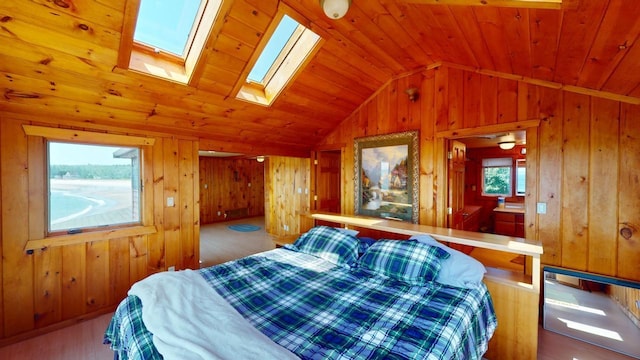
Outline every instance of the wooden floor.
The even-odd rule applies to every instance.
[[[113,359],[113,355],[108,346],[102,344],[103,335],[112,314],[107,314],[48,334],[0,348],[0,359],[6,360],[21,359],[74,360],[108,360]],[[538,360],[624,360],[632,358],[561,335],[539,328]],[[227,224],[220,224],[214,227],[209,227],[205,233],[206,239],[200,240],[217,249],[216,253],[228,246],[221,243],[215,245],[216,239],[226,238],[222,233],[216,235],[216,230],[225,231]],[[259,234],[239,233],[234,235],[240,241],[247,241],[252,236],[257,236]],[[256,248],[265,247],[272,248],[272,244],[260,237]],[[208,259],[206,255],[202,259],[203,263],[217,263],[220,259]],[[237,251],[250,251],[253,247],[245,244]],[[244,222],[260,225],[257,219]]]
[[[107,314],[91,320],[35,338],[1,348],[0,349],[0,359],[7,360],[37,359],[58,360],[108,360],[113,359],[113,354],[106,345],[102,345],[102,337],[112,314]],[[539,340],[538,360],[626,360],[632,358],[548,331],[541,328],[539,332]]]

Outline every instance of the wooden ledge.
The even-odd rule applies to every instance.
[[[523,238],[484,233],[421,225],[404,222],[375,218],[324,213],[313,213],[309,215],[314,219],[344,224],[348,226],[356,226],[383,231],[407,235],[422,235],[427,234],[439,241],[471,246],[529,256],[538,257],[544,252],[541,243],[528,241]]]
[[[146,235],[158,232],[155,226],[133,226],[124,228],[99,231],[93,231],[84,233],[70,234],[48,237],[41,239],[28,240],[24,249],[25,251],[41,249],[49,247],[65,246],[103,240],[107,240],[125,237]]]
[[[541,243],[529,241],[523,238],[484,233],[474,232],[422,225],[384,219],[350,215],[345,215],[319,212],[308,214],[312,219],[343,224],[347,227],[352,226],[359,227],[412,236],[417,235],[429,235],[441,242],[458,244],[516,254],[530,256],[532,261],[532,273],[531,277],[525,275],[519,276],[509,272],[505,273],[497,269],[490,269],[486,265],[488,272],[484,279],[539,294],[540,288],[540,255],[544,252]]]

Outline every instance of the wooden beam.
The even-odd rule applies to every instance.
[[[463,6],[476,6],[499,7],[530,8],[537,9],[563,9],[563,0],[404,0],[409,3],[432,5]]]
[[[601,90],[592,89],[573,85],[567,85],[557,82],[542,80],[524,76],[485,69],[471,67],[471,66],[460,65],[448,62],[439,62],[440,66],[444,66],[448,67],[477,73],[485,75],[517,81],[553,89],[557,89],[569,92],[592,96],[636,105],[640,105],[640,98],[631,96],[627,96]]]
[[[27,125],[22,125],[26,135],[35,136],[41,136],[48,139],[61,140],[70,140],[91,143],[128,145],[131,146],[150,146],[154,144],[155,139],[151,138],[126,135],[119,135],[94,132],[58,128]]]
[[[540,123],[540,119],[530,119],[532,120],[527,120],[502,124],[488,125],[480,127],[441,131],[437,132],[436,137],[439,138],[459,138],[472,137],[489,133],[495,133],[515,131],[531,128],[538,127]]]

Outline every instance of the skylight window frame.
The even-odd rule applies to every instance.
[[[308,30],[304,26],[298,23],[297,27],[294,30],[288,41],[285,44],[265,75],[261,82],[256,82],[252,80],[248,79],[247,80],[248,83],[255,83],[262,86],[262,87],[266,88],[291,52],[295,47],[297,43],[302,36],[305,30]],[[285,18],[283,16],[278,24]]]
[[[204,49],[210,47],[215,38],[212,34],[218,33],[224,24],[222,18],[234,2],[227,0],[201,0],[196,17],[188,38],[183,57],[166,50],[157,51],[154,46],[133,40],[137,23],[141,0],[128,0],[126,4],[124,25],[122,33],[117,66],[119,68],[141,73],[192,86],[196,86],[200,76],[204,70],[208,54]]]
[[[258,47],[256,49],[243,74],[236,84],[232,93],[236,94],[237,99],[264,106],[270,106],[275,100],[295,79],[311,60],[321,47],[325,39],[317,32],[304,25],[307,21],[294,10],[285,4],[280,2],[278,10]],[[248,76],[285,15],[296,21],[299,25],[294,32],[302,29],[299,36],[291,36],[261,82],[249,81]],[[305,44],[298,45],[301,39],[310,34],[314,35],[315,39],[309,48],[304,50]],[[292,58],[300,58],[292,64],[286,64]],[[291,72],[287,76],[284,72]]]
[[[174,60],[182,61],[183,65],[187,57],[188,57],[192,47],[195,36],[199,29],[199,27],[202,22],[202,18],[206,7],[210,0],[199,0],[200,3],[186,41],[182,54],[178,54],[168,50],[156,47],[152,44],[147,43],[133,39],[134,46],[144,50],[145,51],[154,53],[159,56],[163,56],[169,59]],[[140,4],[143,0],[139,0]]]

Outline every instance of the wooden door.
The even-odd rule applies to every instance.
[[[317,201],[316,202],[316,210],[338,213],[341,213],[341,181],[340,177],[341,173],[341,151],[337,150],[332,150],[328,151],[317,151],[316,179],[315,180]]]
[[[451,140],[449,150],[449,182],[449,198],[448,202],[449,212],[448,220],[449,228],[459,229],[463,229],[464,215],[464,195],[465,173],[466,144],[455,140]]]

